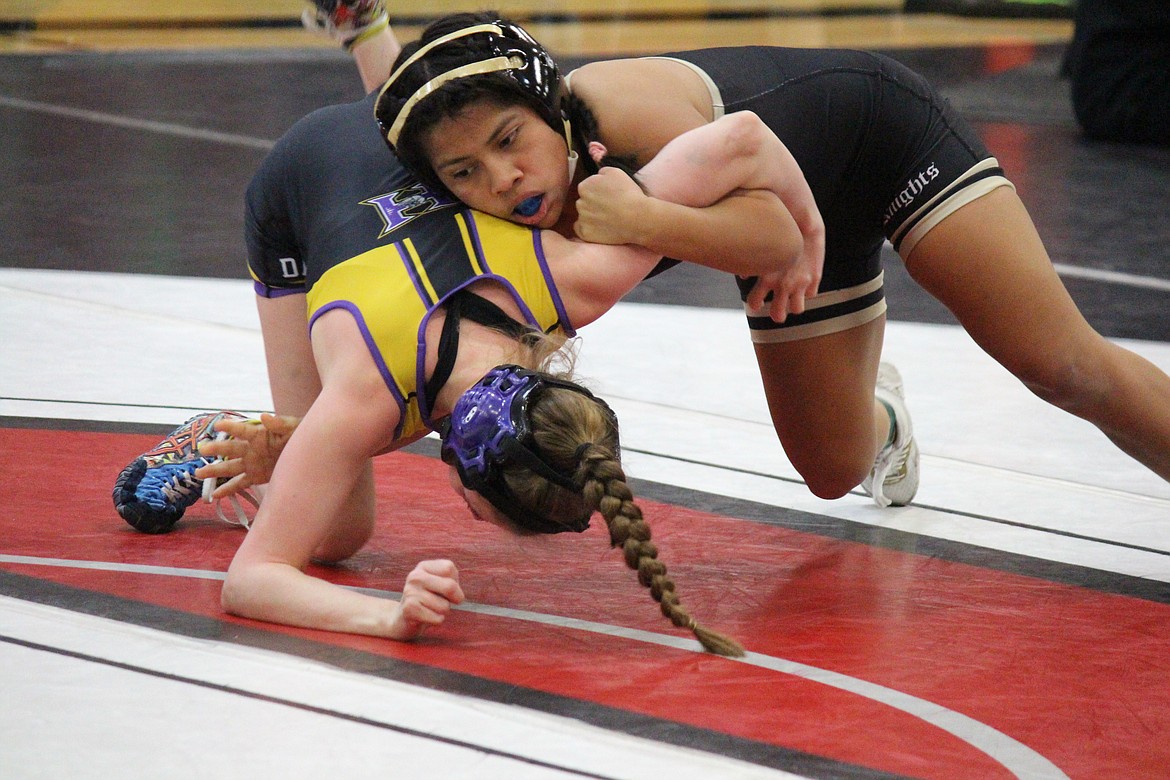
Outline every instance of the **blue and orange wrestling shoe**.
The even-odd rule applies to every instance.
[[[245,416],[229,411],[221,411],[197,415],[178,427],[154,448],[132,461],[120,474],[113,489],[113,501],[118,514],[137,530],[145,533],[158,534],[170,531],[186,510],[200,497],[204,482],[193,475],[196,470],[215,459],[199,455],[198,444],[216,439],[215,423],[226,418],[245,420]]]

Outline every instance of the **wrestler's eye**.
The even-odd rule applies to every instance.
[[[472,167],[465,167],[456,170],[448,174],[451,179],[456,181],[467,180],[471,175],[472,171]]]
[[[500,139],[499,144],[500,148],[505,149],[513,145],[517,139],[519,132],[519,128],[516,128],[507,133]]]

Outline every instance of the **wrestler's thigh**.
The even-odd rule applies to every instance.
[[[1077,356],[1094,349],[1101,340],[1082,316],[1058,276],[1024,206],[1012,188],[1000,187],[955,211],[923,237],[904,261],[910,274],[922,286],[949,308],[980,346],[1019,377],[1045,382],[1044,374],[1062,370]]]
[[[885,318],[884,314],[867,323],[841,332],[795,341],[755,345],[757,359],[774,427],[787,456],[815,493],[840,495],[859,484],[871,467],[874,455],[875,423],[874,391],[884,335]]]
[[[304,416],[321,390],[321,386],[308,334],[306,311],[306,298],[303,293],[274,298],[256,297],[270,385],[275,413],[299,417]]]

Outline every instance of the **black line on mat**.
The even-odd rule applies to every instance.
[[[675,746],[690,748],[771,768],[800,774],[816,780],[906,780],[900,776],[799,751],[605,705],[411,662],[226,621],[18,574],[0,568],[0,594],[29,601],[190,637],[225,642],[298,656],[357,673],[571,718],[602,728]]]
[[[584,777],[602,780],[614,780],[613,776],[597,774],[509,752],[381,721],[326,708],[171,673],[25,640],[0,634],[0,641],[58,655],[157,678],[185,684],[255,700],[284,706],[311,713],[396,732],[478,752],[564,772]]]

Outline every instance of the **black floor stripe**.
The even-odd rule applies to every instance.
[[[59,418],[40,418],[17,416],[0,416],[0,429],[50,430],[91,433],[152,434],[165,436],[184,420],[178,420],[173,424],[138,423]]]
[[[1088,541],[1108,546],[1134,550],[1169,557],[1170,551],[1092,536],[1016,521],[971,512],[915,502],[914,506],[943,514],[974,519],[986,522],[1042,532],[1060,536]],[[743,468],[723,465],[654,451],[625,447],[625,451],[638,453],[686,464],[705,466],[709,468],[794,484],[803,485],[801,480]],[[865,495],[859,491],[853,491],[852,495]]]
[[[226,642],[302,657],[354,672],[575,719],[605,729],[676,746],[691,748],[775,769],[796,773],[818,780],[901,780],[899,776],[789,749],[585,701],[436,668],[236,624],[39,579],[0,569],[0,594],[194,638]]]
[[[0,634],[0,641],[6,643],[148,676],[198,687],[249,699],[283,706],[315,714],[377,728],[469,750],[541,767],[552,769],[581,777],[603,780],[614,780],[613,776],[596,774],[567,766],[534,759],[525,756],[402,726],[291,700],[257,693],[230,686],[224,685],[117,661],[7,636]]]

